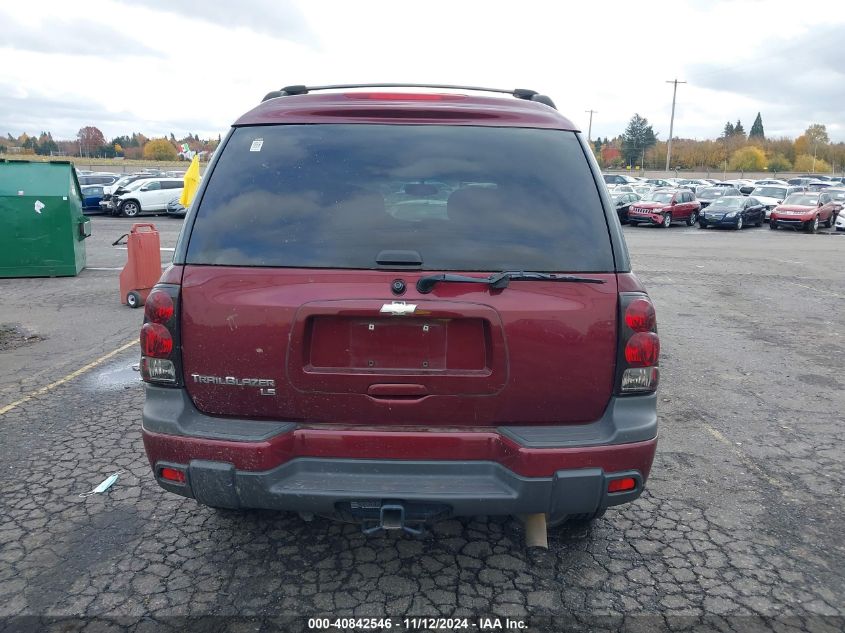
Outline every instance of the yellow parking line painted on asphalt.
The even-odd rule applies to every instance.
[[[18,400],[0,408],[0,416],[25,403],[38,396],[42,395],[63,384],[81,375],[121,352],[137,344],[139,340],[135,339],[104,355],[60,379],[53,382],[37,390]]]
[[[736,457],[750,470],[763,479],[790,501],[794,501],[794,498],[789,494],[787,486],[782,482],[767,473],[754,462],[752,458],[739,448],[719,431],[705,421],[703,425],[708,432],[717,440],[727,446]]]

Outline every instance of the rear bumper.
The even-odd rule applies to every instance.
[[[475,431],[373,430],[310,428],[291,423],[213,418],[196,411],[184,390],[148,386],[144,415],[143,440],[158,483],[167,490],[215,507],[272,509],[327,514],[348,514],[350,507],[376,507],[392,503],[405,504],[410,513],[427,506],[436,516],[485,514],[489,515],[545,512],[553,516],[588,513],[636,499],[641,494],[654,457],[657,440],[655,395],[613,399],[601,420],[583,425],[533,427],[502,427]],[[631,491],[607,493],[608,481],[621,477],[633,477],[637,486]],[[184,471],[185,483],[173,483],[160,477],[164,466]]]
[[[608,473],[597,467],[558,471],[549,477],[521,477],[497,463],[474,461],[429,461],[351,460],[324,458],[298,458],[266,472],[238,471],[231,463],[194,460],[186,467],[186,483],[174,484],[157,477],[161,487],[211,506],[227,508],[256,508],[325,514],[355,514],[355,510],[377,509],[384,505],[401,504],[412,518],[422,520],[451,516],[547,513],[554,518],[577,514],[590,514],[604,508],[632,501],[641,495],[645,480],[638,470]],[[607,493],[609,481],[622,477],[632,477],[637,485],[632,491]]]

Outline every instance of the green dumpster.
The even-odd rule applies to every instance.
[[[75,276],[85,267],[86,257],[84,239],[91,234],[90,221],[83,215],[79,184],[73,164],[66,161],[48,163],[14,160],[0,160],[0,277]]]

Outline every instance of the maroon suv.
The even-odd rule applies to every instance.
[[[635,226],[641,223],[646,223],[668,228],[672,222],[683,221],[688,226],[694,225],[698,218],[701,207],[701,203],[696,200],[692,191],[685,189],[660,189],[653,192],[648,199],[641,200],[630,207],[628,217],[630,225]]]
[[[551,523],[594,518],[610,506],[632,501],[641,494],[655,454],[659,341],[652,302],[632,272],[618,219],[599,171],[579,131],[542,95],[519,89],[506,98],[460,94],[362,92],[345,85],[325,92],[298,86],[274,93],[236,122],[216,153],[186,218],[172,263],[148,298],[141,336],[143,379],[147,382],[142,435],[155,478],[163,488],[214,507],[276,509],[335,516],[363,523],[366,529],[415,527],[451,515],[548,513]]]

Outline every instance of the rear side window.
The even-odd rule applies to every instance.
[[[196,214],[186,254],[188,264],[368,269],[377,267],[376,260],[382,251],[414,251],[420,256],[423,270],[468,270],[613,271],[613,257],[607,225],[597,188],[577,136],[571,132],[543,129],[424,125],[338,125],[285,125],[237,128],[229,139],[211,175]]]

